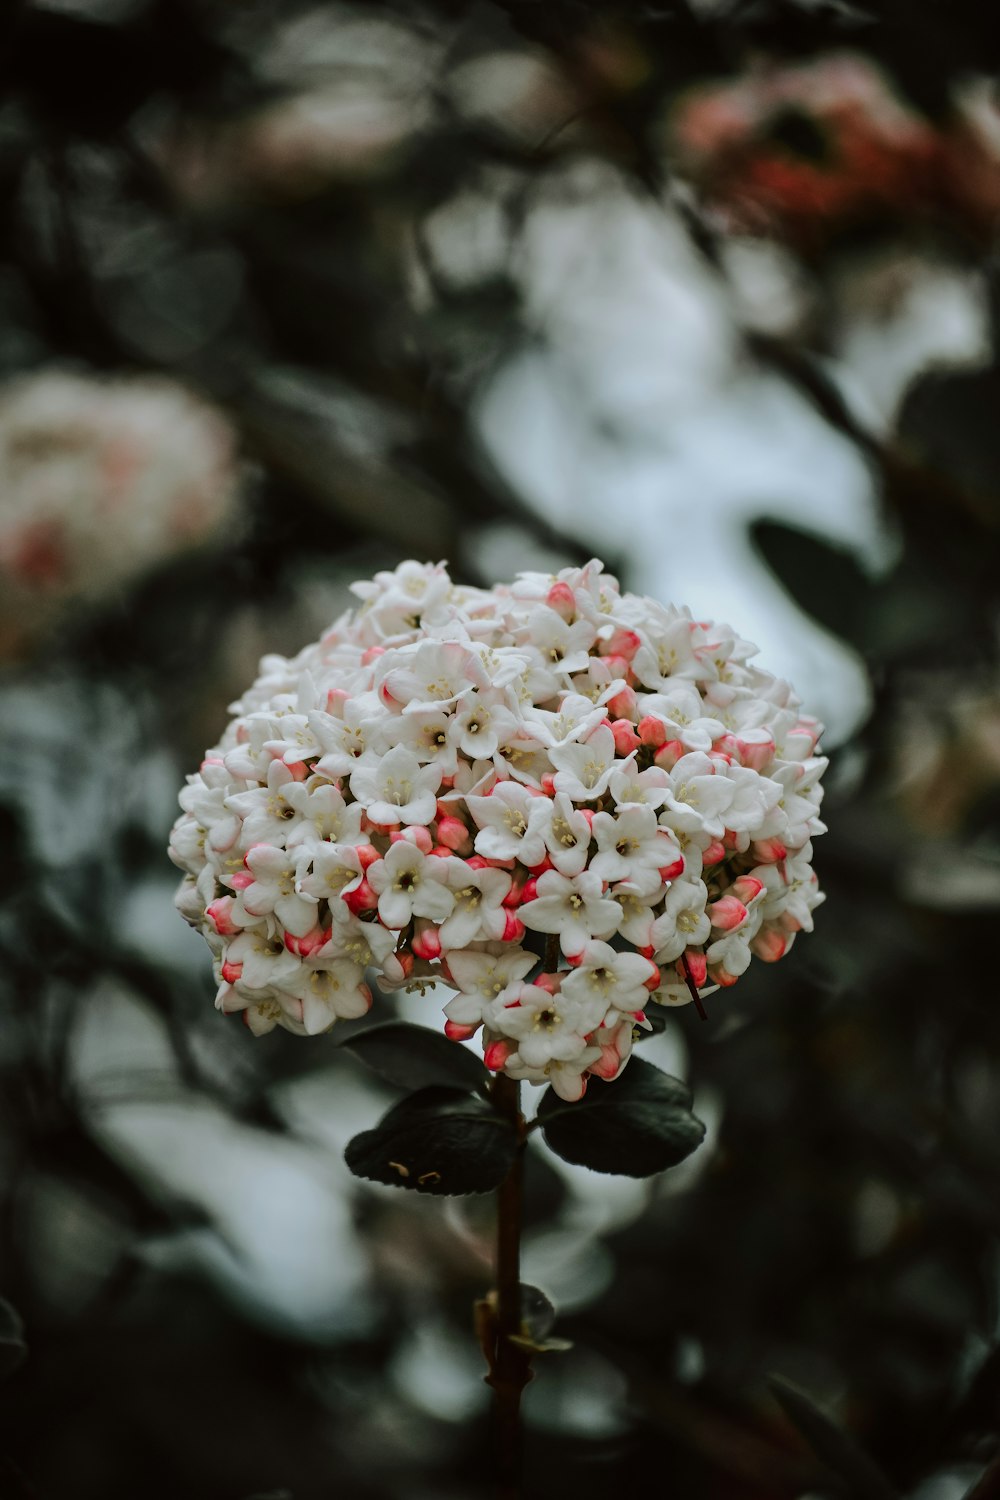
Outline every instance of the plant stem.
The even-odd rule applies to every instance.
[[[531,1378],[531,1353],[510,1341],[521,1332],[520,1281],[520,1243],[522,1223],[523,1163],[526,1137],[525,1123],[519,1109],[519,1084],[502,1073],[498,1073],[492,1089],[493,1104],[512,1121],[517,1131],[519,1143],[514,1163],[498,1191],[496,1285],[490,1337],[487,1350],[491,1368],[486,1382],[494,1389],[493,1430],[493,1454],[497,1500],[517,1500],[521,1493],[521,1446],[520,1403],[522,1391]]]

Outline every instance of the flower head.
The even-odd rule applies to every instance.
[[[648,1005],[677,1006],[735,983],[755,957],[771,963],[785,954],[822,899],[812,868],[812,839],[822,832],[820,730],[785,684],[747,663],[753,649],[730,629],[622,592],[596,561],[549,578],[531,573],[490,591],[455,586],[443,566],[409,562],[354,589],[363,604],[291,661],[269,656],[222,739],[183,790],[170,853],[185,874],[176,902],[184,917],[206,934],[215,956],[220,1010],[241,1012],[255,1035],[278,1027],[309,1036],[369,1008],[368,972],[388,990],[446,984],[446,1033],[464,1039],[481,1029],[487,1066],[578,1099],[592,1076],[611,1081],[626,1064]]]

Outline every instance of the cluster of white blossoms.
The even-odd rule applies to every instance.
[[[234,433],[222,414],[171,380],[133,377],[111,380],[50,370],[14,379],[0,389],[0,650],[46,628],[73,600],[97,600],[161,560],[201,542],[232,519],[237,491]]]
[[[239,1011],[257,1035],[276,1026],[310,1036],[369,1009],[368,970],[384,990],[448,985],[446,1033],[464,1041],[481,1028],[486,1066],[579,1099],[591,1074],[613,1080],[625,1064],[648,1002],[677,1006],[734,983],[752,959],[781,959],[822,898],[811,865],[825,759],[816,754],[820,725],[802,714],[790,685],[747,663],[755,648],[725,627],[625,592],[597,561],[553,575],[522,573],[514,584],[486,590],[454,585],[443,566],[408,562],[352,588],[363,603],[292,660],[269,655],[222,739],[184,789],[170,853],[185,874],[176,901],[183,916],[204,932],[214,953],[220,1010]]]

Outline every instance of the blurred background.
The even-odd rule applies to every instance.
[[[296,652],[347,603],[346,583],[412,554],[478,583],[601,555],[627,586],[732,622],[826,721],[833,759],[818,872],[829,897],[812,936],[717,999],[707,1022],[673,1011],[647,1055],[690,1082],[709,1142],[680,1169],[647,1183],[598,1176],[535,1153],[524,1274],[555,1300],[572,1353],[547,1356],[527,1397],[529,1494],[598,1497],[656,1475],[678,1500],[788,1500],[880,1492],[839,1484],[773,1398],[770,1376],[792,1379],[878,1462],[899,1497],[960,1500],[1000,1443],[1000,1028],[995,941],[1000,894],[998,222],[1000,131],[992,9],[973,0],[400,0],[380,5],[261,0],[7,0],[0,17],[0,886],[0,1494],[19,1500],[462,1500],[484,1494],[486,1395],[469,1309],[489,1283],[489,1200],[426,1201],[350,1179],[340,1152],[392,1099],[331,1037],[258,1041],[214,1012],[208,950],[174,913],[165,844],[179,789],[266,651]],[[432,995],[384,1003],[382,1014],[441,1024]]]

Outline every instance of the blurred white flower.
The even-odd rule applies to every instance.
[[[10,380],[0,393],[0,652],[27,644],[75,603],[97,601],[141,576],[147,569],[218,534],[235,520],[237,487],[234,433],[222,415],[171,380],[146,378],[103,379],[53,370]]]

